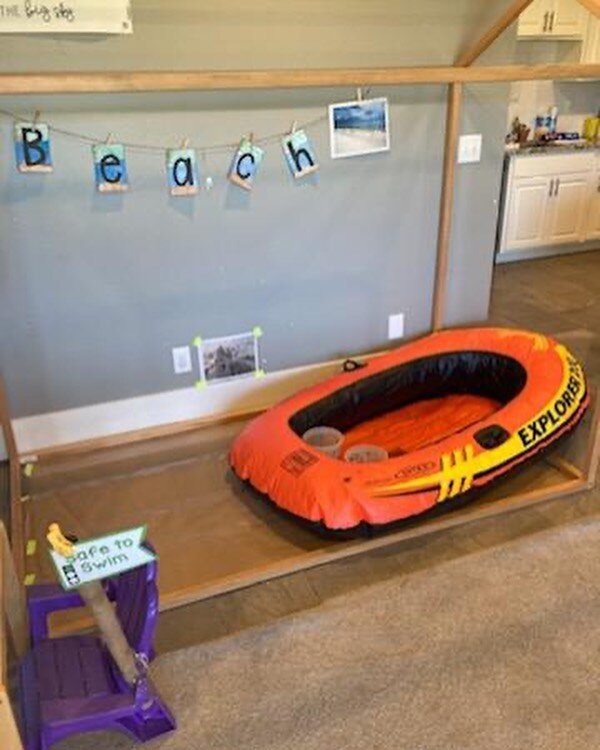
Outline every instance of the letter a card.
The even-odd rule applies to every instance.
[[[36,172],[53,172],[51,155],[48,124],[19,122],[14,125],[15,154],[18,171],[23,173]]]
[[[111,192],[123,192],[129,190],[128,173],[124,146],[121,144],[114,144],[97,144],[92,147],[95,178],[97,190],[102,193]]]
[[[196,153],[194,149],[186,148],[168,149],[166,157],[167,181],[171,196],[189,196],[198,193],[199,189],[198,171]]]
[[[288,166],[293,176],[297,179],[302,178],[312,173],[316,172],[319,168],[311,142],[304,130],[296,130],[291,133],[282,139],[282,145]]]
[[[249,191],[252,190],[255,177],[264,155],[263,149],[253,144],[252,140],[248,138],[244,138],[240,143],[232,163],[229,175],[229,179],[232,183]]]

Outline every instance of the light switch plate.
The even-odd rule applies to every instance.
[[[482,134],[470,134],[466,135],[461,135],[459,139],[458,154],[458,163],[460,164],[480,162],[481,158],[482,142]]]
[[[395,314],[389,315],[388,320],[388,339],[398,339],[404,337],[404,314],[402,313]]]
[[[181,346],[172,348],[173,367],[175,374],[184,374],[192,371],[192,365],[190,347],[188,346]]]

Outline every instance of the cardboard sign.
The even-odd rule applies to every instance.
[[[75,589],[83,584],[102,579],[139,567],[155,559],[156,556],[141,546],[146,533],[146,526],[141,526],[101,537],[80,542],[73,545],[73,555],[67,559],[54,550],[49,551],[57,571],[61,586],[67,590]]]
[[[96,185],[99,192],[123,192],[129,189],[127,168],[124,145],[120,144],[99,144],[92,147],[94,163],[94,169]]]
[[[17,168],[21,173],[34,172],[52,172],[53,168],[50,149],[49,129],[47,124],[21,122],[14,125],[15,152]]]
[[[130,34],[133,30],[131,18],[130,0],[113,0],[102,2],[95,0],[46,0],[46,2],[35,0],[9,0],[0,3],[0,33],[85,33]]]

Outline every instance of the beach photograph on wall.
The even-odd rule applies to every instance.
[[[390,150],[389,115],[389,110],[387,97],[367,100],[333,104],[329,106],[330,140],[331,158],[341,158],[364,155],[386,151]]]

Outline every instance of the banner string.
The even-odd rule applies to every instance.
[[[103,144],[106,140],[106,135],[102,138],[96,138],[86,134],[57,127],[48,123],[49,130],[62,136],[76,140],[89,145]],[[147,144],[122,141],[115,137],[115,142],[119,142],[130,151],[163,153],[171,148],[175,148],[174,144],[168,145]],[[237,147],[240,140],[230,143],[215,144],[207,146],[195,146],[191,143],[189,147],[195,150],[202,155],[213,153],[222,153],[229,152]],[[280,132],[253,139],[254,143],[264,145],[279,141],[289,133],[289,129]],[[310,128],[328,120],[327,115],[321,115],[313,119],[297,125],[298,130]],[[30,121],[27,116],[21,117],[15,113],[4,109],[0,109],[0,114],[15,121]]]

